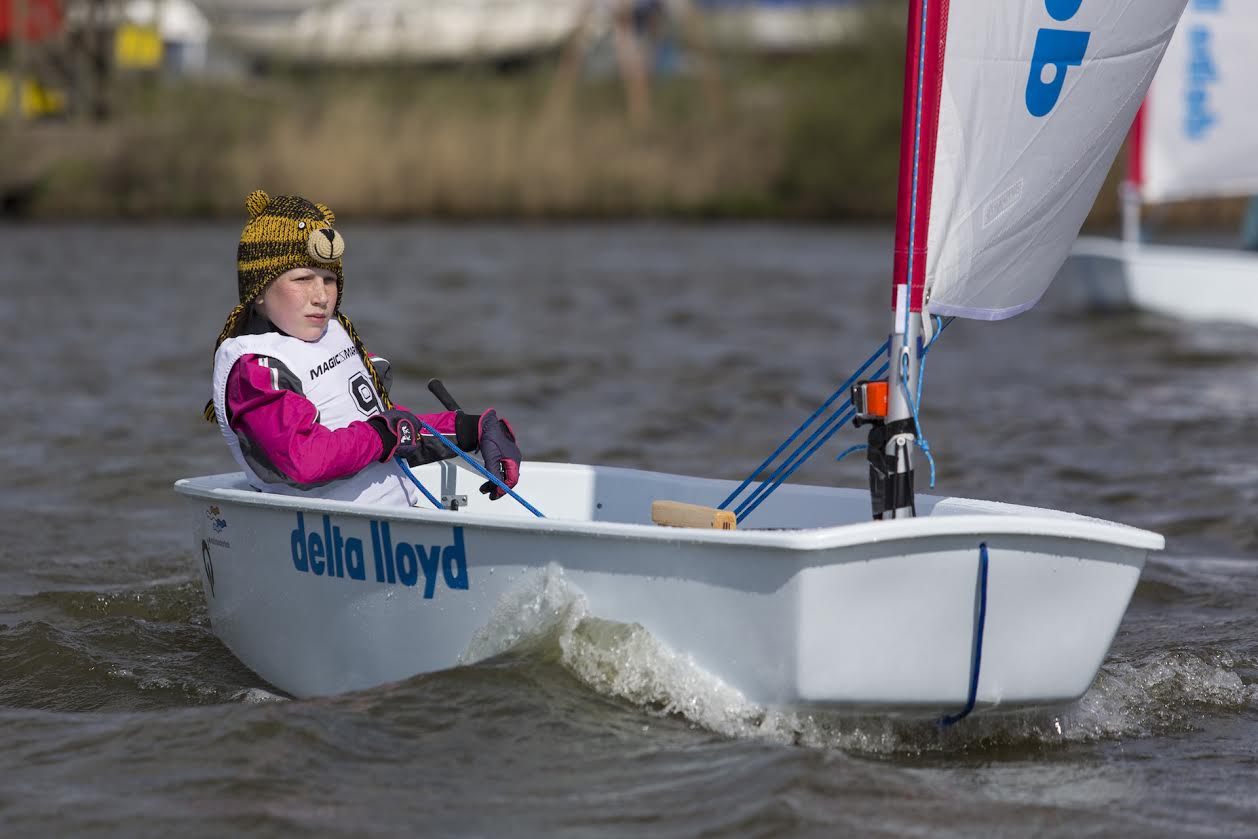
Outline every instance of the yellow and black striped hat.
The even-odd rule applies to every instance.
[[[279,196],[272,198],[263,190],[255,190],[247,196],[245,203],[249,216],[240,236],[237,254],[239,304],[230,313],[215,345],[216,350],[226,339],[239,335],[248,322],[248,314],[253,300],[263,292],[269,283],[288,270],[300,267],[316,267],[333,271],[337,279],[337,312],[339,314],[344,283],[342,261],[345,245],[344,239],[334,227],[335,215],[326,205],[314,203],[298,196]]]
[[[326,205],[314,203],[298,196],[279,196],[272,198],[263,190],[255,190],[245,200],[249,216],[241,235],[238,247],[237,262],[240,303],[247,303],[260,294],[272,280],[289,270],[300,267],[316,267],[334,271],[337,277],[339,296],[343,291],[342,257],[345,245],[343,237],[334,227],[335,215]]]

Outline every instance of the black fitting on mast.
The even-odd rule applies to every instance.
[[[867,454],[869,465],[870,490],[873,518],[880,521],[888,514],[901,509],[910,508],[916,516],[914,494],[914,470],[908,466],[908,455],[907,446],[899,446],[894,453],[887,453],[888,444],[896,437],[903,435],[916,436],[916,426],[912,418],[890,422],[876,422],[869,432]]]

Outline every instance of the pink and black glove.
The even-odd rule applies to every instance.
[[[513,431],[507,421],[498,417],[495,410],[491,409],[480,416],[478,426],[478,446],[486,469],[493,475],[499,478],[509,487],[515,487],[519,479],[522,456]],[[488,494],[491,500],[496,500],[506,494],[502,488],[487,480],[479,489],[481,493]]]
[[[383,451],[380,461],[386,462],[396,456],[406,458],[414,454],[420,437],[422,426],[412,412],[398,408],[392,408],[373,417],[368,421],[381,436]]]
[[[394,407],[370,418],[367,422],[381,438],[382,448],[381,462],[386,462],[395,457],[401,457],[412,466],[416,466],[450,458],[455,454],[441,439],[423,433],[424,429],[416,415],[406,409]],[[459,448],[475,446],[476,438],[474,424],[462,419],[462,413],[456,423]]]

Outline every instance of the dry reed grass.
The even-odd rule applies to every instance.
[[[42,125],[0,135],[0,152],[10,163],[0,171],[0,210],[40,217],[239,217],[243,196],[253,189],[314,195],[346,217],[369,218],[773,217],[889,220],[894,216],[902,76],[903,18],[889,13],[870,19],[864,38],[829,53],[802,59],[767,61],[724,59],[720,107],[707,100],[698,78],[674,77],[654,85],[655,117],[646,127],[631,123],[617,79],[587,82],[564,96],[553,95],[554,66],[540,65],[514,73],[391,69],[330,73],[289,68],[248,84],[143,81],[119,92],[116,111],[123,116],[103,125],[72,123]],[[1241,218],[1241,202],[1204,202],[1161,209],[1159,219],[1168,224],[1233,225]],[[1117,218],[1117,165],[1088,223],[1093,227],[1114,225]]]

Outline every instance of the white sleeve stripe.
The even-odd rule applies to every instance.
[[[269,370],[271,381],[271,386],[273,390],[280,390],[279,386],[278,369],[274,367],[269,363],[271,359],[264,357],[258,357],[256,360],[259,365]]]

